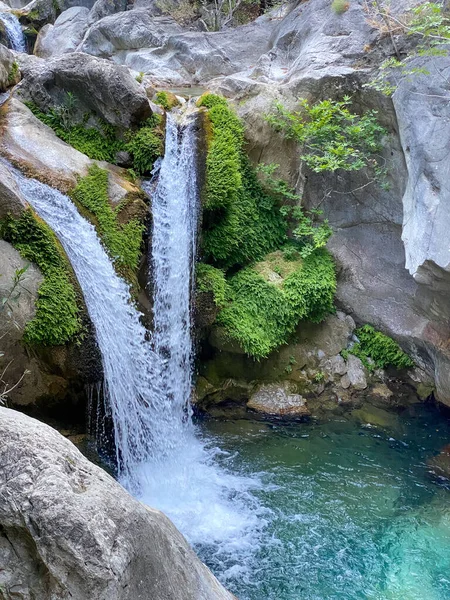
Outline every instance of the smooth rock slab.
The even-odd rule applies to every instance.
[[[5,600],[55,600],[59,599],[86,600],[232,600],[233,596],[225,590],[203,564],[167,517],[132,498],[112,477],[83,457],[73,444],[50,427],[15,411],[0,407],[0,566],[0,589]]]
[[[247,404],[247,407],[257,412],[269,415],[286,417],[292,417],[305,416],[310,414],[306,404],[306,400],[300,395],[292,392],[292,387],[288,382],[282,383],[273,383],[261,385],[258,389],[250,398]]]

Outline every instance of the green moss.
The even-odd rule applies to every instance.
[[[161,127],[162,123],[162,118],[158,115],[154,114],[151,118],[147,120],[146,124],[130,136],[129,140],[124,148],[131,154],[133,161],[133,167],[134,171],[140,174],[148,173],[152,170],[155,160],[164,153],[164,133]]]
[[[169,92],[161,91],[157,93],[155,99],[157,104],[158,104],[164,109],[169,111],[180,104],[179,100],[177,98],[174,93]]]
[[[115,165],[117,153],[123,151],[129,152],[132,157],[134,171],[140,174],[148,173],[152,170],[154,162],[163,152],[164,145],[163,141],[164,133],[161,127],[162,119],[159,115],[153,115],[138,130],[126,132],[126,139],[121,139],[119,129],[96,117],[97,127],[87,127],[86,123],[91,115],[86,114],[82,124],[67,125],[62,117],[61,107],[54,108],[45,113],[31,102],[25,102],[26,106],[32,111],[34,115],[47,125],[52,128],[58,137],[93,160],[107,161]]]
[[[227,286],[225,275],[223,271],[205,263],[198,263],[196,272],[197,282],[197,290],[200,292],[212,292],[214,300],[214,302],[219,308],[224,306],[225,302]]]
[[[258,359],[265,357],[278,346],[288,341],[289,337],[303,318],[318,322],[334,310],[333,301],[336,285],[334,265],[330,255],[323,249],[315,252],[298,264],[296,270],[287,277],[281,286],[267,281],[256,269],[249,267],[240,271],[229,279],[229,303],[219,314],[218,323],[223,326],[229,339],[236,341],[248,354]]]
[[[96,223],[99,234],[109,254],[113,260],[120,274],[132,281],[138,265],[141,252],[142,237],[144,226],[138,219],[132,219],[123,225],[118,222],[117,214],[110,205],[108,195],[108,172],[100,168],[96,165],[92,165],[87,176],[82,178],[70,194],[75,203],[89,211],[92,220]]]
[[[264,191],[257,178],[255,173],[243,151],[244,137],[243,127],[239,119],[227,105],[225,99],[208,93],[200,99],[199,105],[209,108],[208,116],[211,126],[211,135],[207,157],[206,185],[204,192],[204,216],[203,249],[206,259],[222,268],[245,265],[256,260],[260,260],[264,255],[280,246],[286,239],[287,224],[277,207],[275,199]]]
[[[8,85],[11,85],[16,81],[19,70],[19,66],[17,62],[15,60],[12,64],[11,69],[8,75]]]
[[[19,251],[23,258],[36,264],[44,276],[44,280],[39,289],[36,304],[36,314],[33,320],[28,323],[25,329],[24,340],[30,344],[45,345],[49,346],[63,344],[71,340],[81,330],[81,325],[76,293],[72,280],[72,274],[66,258],[54,234],[48,226],[36,217],[32,210],[28,208],[18,220],[8,217],[2,222],[0,232],[2,237],[9,242]]]
[[[348,352],[358,357],[369,370],[376,368],[385,368],[391,366],[399,369],[410,368],[414,367],[414,363],[411,358],[407,355],[393,339],[378,331],[369,325],[365,325],[354,331],[359,340]]]

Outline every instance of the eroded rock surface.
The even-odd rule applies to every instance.
[[[50,427],[15,411],[0,408],[0,559],[0,583],[3,597],[8,600],[19,597],[25,600],[59,598],[71,598],[75,600],[216,600],[232,600],[233,596],[224,589],[197,557],[183,537],[163,514],[144,505],[131,497],[112,477],[83,457],[74,445]]]

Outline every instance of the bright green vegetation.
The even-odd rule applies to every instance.
[[[315,224],[313,216],[304,214],[300,206],[291,206],[300,200],[285,183],[272,177],[276,164],[261,169],[263,176],[260,181],[244,152],[244,131],[241,121],[222,97],[206,93],[197,104],[208,109],[208,151],[206,165],[206,183],[203,196],[203,218],[202,249],[205,262],[211,264],[199,266],[199,284],[205,289],[212,289],[212,266],[216,267],[214,276],[220,306],[224,304],[216,322],[224,328],[227,338],[235,341],[250,355],[258,359],[266,356],[279,345],[285,343],[303,318],[317,322],[333,311],[333,300],[336,284],[334,265],[330,256],[323,248],[331,232],[327,223]],[[288,243],[288,226],[295,222],[295,239]],[[219,277],[218,267],[228,273],[226,285]]]
[[[119,272],[127,278],[131,279],[138,266],[141,250],[142,237],[144,226],[138,219],[132,219],[123,224],[119,223],[117,212],[110,205],[108,195],[108,172],[95,165],[91,165],[87,176],[80,179],[77,186],[73,189],[70,195],[76,204],[89,211],[91,219],[95,222],[101,239]]]
[[[211,292],[213,294],[214,302],[219,308],[223,307],[225,303],[227,288],[227,284],[224,272],[221,270],[216,268],[211,265],[203,263],[198,263],[196,273],[197,281],[197,291],[205,293]]]
[[[163,140],[163,132],[161,128],[162,118],[158,115],[154,114],[151,118],[146,121],[142,127],[135,132],[129,135],[128,141],[123,148],[132,155],[133,169],[136,173],[142,175],[150,172],[156,159],[163,154],[164,147]]]
[[[225,99],[208,94],[200,99],[199,105],[209,108],[208,114],[211,130],[207,159],[207,181],[204,193],[204,214],[203,251],[207,261],[226,269],[234,266],[242,266],[263,258],[265,254],[277,248],[286,241],[287,224],[277,207],[275,199],[267,193],[260,184],[243,151],[243,127],[239,119],[227,105]]]
[[[347,0],[333,0],[332,4],[331,5],[332,8],[335,13],[340,15],[345,13],[349,8],[350,4]]]
[[[179,105],[179,102],[177,98],[174,93],[169,92],[161,91],[156,93],[156,103],[166,110],[170,110],[175,107]]]
[[[18,64],[15,60],[12,64],[11,69],[8,75],[8,83],[9,85],[13,84],[16,80],[19,70],[19,66]]]
[[[354,332],[359,340],[348,352],[358,357],[369,370],[376,368],[385,368],[391,366],[399,369],[410,368],[414,366],[414,362],[400,347],[393,339],[376,330],[371,325],[365,325]]]
[[[394,17],[387,11],[381,14],[384,20],[392,29],[401,30],[416,41],[416,46],[401,60],[397,47],[393,41],[393,50],[396,56],[390,58],[383,62],[377,75],[367,86],[377,90],[389,96],[393,94],[397,87],[393,77],[394,73],[403,77],[408,77],[412,75],[426,75],[430,74],[425,68],[409,66],[412,60],[419,57],[436,56],[446,56],[448,52],[447,46],[450,41],[450,21],[448,13],[442,5],[432,2],[426,2],[412,8],[403,15]]]
[[[368,111],[362,116],[350,112],[351,99],[346,95],[342,101],[323,100],[311,105],[307,100],[301,99],[299,111],[290,112],[280,103],[276,103],[274,113],[266,116],[267,121],[273,125],[275,129],[284,133],[286,137],[296,140],[301,146],[301,157],[314,172],[333,171],[340,169],[351,171],[356,171],[368,166],[372,166],[376,159],[375,155],[381,150],[381,141],[386,132],[384,128],[377,122],[376,111]]]
[[[269,281],[253,267],[243,269],[229,279],[228,305],[218,315],[218,323],[224,327],[229,338],[235,340],[250,355],[258,359],[265,357],[278,346],[286,342],[302,318],[318,323],[328,314],[334,310],[333,304],[336,282],[333,260],[326,250],[318,250],[305,259],[296,263],[291,273],[278,285]]]
[[[133,170],[139,174],[149,173],[152,169],[154,161],[163,153],[163,141],[162,118],[158,115],[153,115],[135,131],[130,131],[121,136],[119,129],[104,121],[89,114],[85,114],[81,123],[75,123],[76,100],[73,95],[67,93],[65,104],[51,109],[46,114],[31,102],[25,103],[37,118],[53,129],[58,137],[79,151],[85,154],[91,159],[110,162],[115,165],[118,152],[124,151],[130,153],[133,164]],[[88,121],[92,121],[93,118],[97,126],[87,126]]]
[[[35,215],[31,209],[27,209],[17,220],[9,216],[0,223],[0,231],[1,237],[12,244],[20,253],[23,258],[36,264],[44,276],[44,280],[39,288],[34,319],[27,324],[24,334],[24,341],[30,344],[51,346],[64,344],[72,339],[81,330],[80,313],[77,303],[77,295],[72,281],[73,277],[68,261],[54,234],[48,226]]]

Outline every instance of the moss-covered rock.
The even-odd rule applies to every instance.
[[[28,207],[19,218],[7,217],[0,224],[0,237],[11,243],[20,253],[23,258],[37,265],[45,278],[39,288],[36,304],[36,315],[27,325],[24,332],[24,339],[28,344],[50,346],[64,344],[72,340],[81,330],[80,310],[81,298],[78,302],[74,277],[68,260],[56,237],[49,227],[34,213],[32,209]]]

